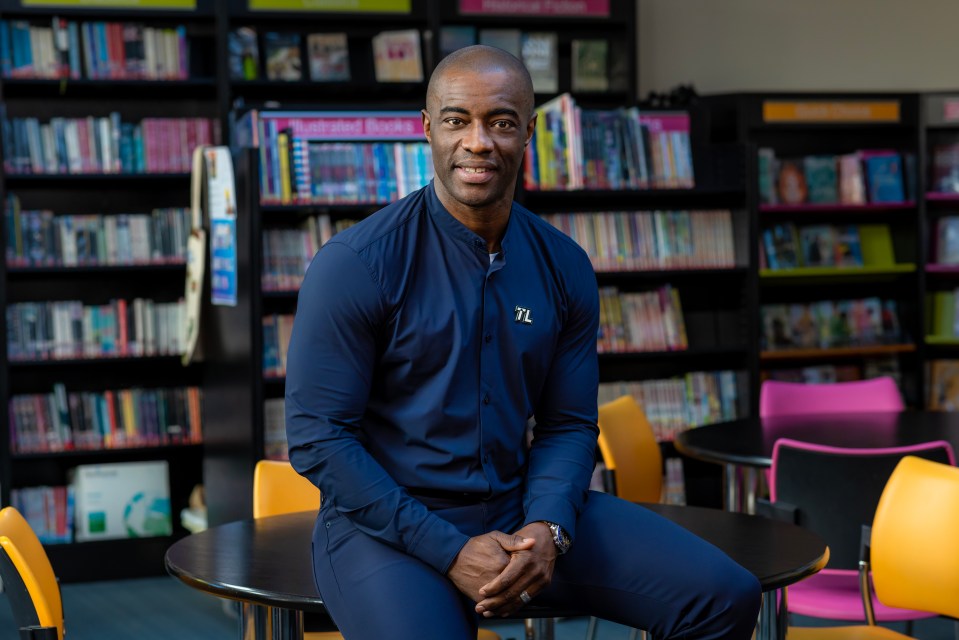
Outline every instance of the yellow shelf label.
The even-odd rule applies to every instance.
[[[303,11],[326,12],[348,12],[411,13],[412,7],[412,0],[249,0],[249,9],[256,11]]]
[[[149,9],[192,10],[197,9],[197,0],[21,0],[22,7],[69,7],[92,8],[116,8]]]
[[[763,101],[763,121],[767,123],[898,123],[900,119],[900,105],[898,100],[883,101]]]

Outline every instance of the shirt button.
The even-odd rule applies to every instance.
[[[485,341],[486,343],[490,343],[492,340],[493,339],[491,334],[487,333],[485,337]]]
[[[485,395],[483,399],[483,403],[486,405],[490,404],[490,398],[488,394],[486,395]]]

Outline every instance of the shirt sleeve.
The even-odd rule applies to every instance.
[[[304,279],[288,350],[286,388],[286,418],[290,460],[295,469],[319,487],[323,496],[361,531],[421,559],[444,574],[469,538],[447,521],[435,515],[400,487],[364,446],[363,419],[375,369],[378,337],[383,333],[390,313],[381,291],[367,265],[353,249],[341,243],[330,242],[317,254]]]
[[[529,469],[525,496],[526,524],[542,520],[558,523],[573,539],[577,518],[585,502],[595,462],[595,451],[598,432],[597,420],[598,368],[596,344],[599,321],[599,303],[595,277],[587,262],[586,269],[578,269],[571,279],[572,285],[568,298],[567,316],[535,415],[534,437],[529,454]]]

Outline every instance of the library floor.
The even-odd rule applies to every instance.
[[[193,590],[167,576],[134,580],[68,584],[63,586],[63,598],[69,638],[73,640],[117,640],[133,638],[140,640],[228,640],[237,636],[237,623],[220,600]],[[913,635],[921,640],[955,640],[953,621],[938,618],[916,622]],[[568,619],[558,622],[556,629],[556,640],[579,640],[585,637],[586,619]],[[523,640],[523,626],[514,620],[489,625],[505,640]],[[0,604],[0,640],[18,640],[8,604]],[[600,622],[598,640],[625,640],[630,633],[627,628],[607,622]],[[798,625],[822,623],[805,618],[795,620]],[[892,627],[902,632],[902,625]]]

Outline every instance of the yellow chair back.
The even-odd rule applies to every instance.
[[[649,421],[633,396],[625,395],[599,406],[598,416],[599,432],[598,442],[606,467],[614,472],[617,496],[630,501],[658,503],[661,499],[663,481],[662,470],[662,455]]]
[[[34,606],[39,624],[44,627],[56,627],[58,638],[63,639],[63,611],[60,590],[51,564],[42,544],[28,523],[14,507],[8,506],[0,510],[0,547],[16,570]]]
[[[261,460],[255,465],[253,488],[253,517],[258,518],[301,511],[318,511],[320,506],[320,493],[318,488],[294,470],[290,463],[285,461]]]
[[[873,579],[877,596],[885,605],[933,612],[959,618],[959,546],[955,543],[959,535],[959,468],[911,456],[902,459],[890,477],[883,492],[873,521],[871,551]]]

